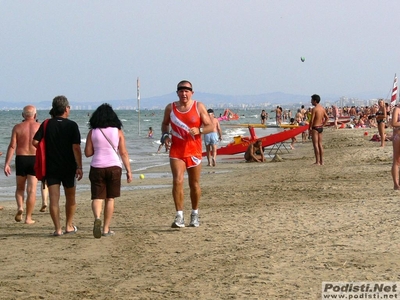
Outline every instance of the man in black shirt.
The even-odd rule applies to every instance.
[[[53,117],[48,121],[45,136],[43,131],[43,122],[33,139],[33,145],[37,146],[44,134],[45,138],[46,150],[46,174],[45,178],[48,186],[50,203],[50,213],[55,227],[54,236],[59,236],[63,234],[60,219],[59,198],[60,200],[60,185],[63,184],[66,200],[66,224],[64,233],[77,233],[77,227],[73,225],[73,219],[76,209],[75,193],[76,191],[76,179],[80,180],[83,176],[82,165],[82,157],[80,145],[81,138],[78,126],[75,122],[68,119],[70,108],[68,100],[65,96],[58,96],[53,99],[51,114]]]

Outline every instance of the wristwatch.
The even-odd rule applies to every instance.
[[[204,133],[203,132],[203,128],[201,126],[199,129],[200,134]]]

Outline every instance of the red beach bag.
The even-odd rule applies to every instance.
[[[38,180],[44,181],[46,173],[46,153],[45,136],[47,124],[49,120],[50,119],[46,119],[43,124],[43,130],[44,130],[42,139],[40,141],[36,149],[36,155],[34,168],[35,174]]]

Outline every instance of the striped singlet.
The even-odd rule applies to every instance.
[[[172,140],[169,157],[172,158],[177,158],[179,159],[193,156],[202,159],[202,152],[201,135],[199,134],[194,136],[189,133],[190,128],[195,127],[201,127],[201,122],[200,115],[197,108],[197,101],[193,101],[193,103],[189,110],[185,112],[180,112],[177,108],[175,102],[172,103],[172,107],[170,115],[170,122],[172,133]]]

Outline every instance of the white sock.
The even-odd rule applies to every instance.
[[[192,214],[198,214],[198,209],[194,210],[193,208],[192,210]]]
[[[180,215],[178,216],[183,217],[183,211],[176,211],[176,215]]]

